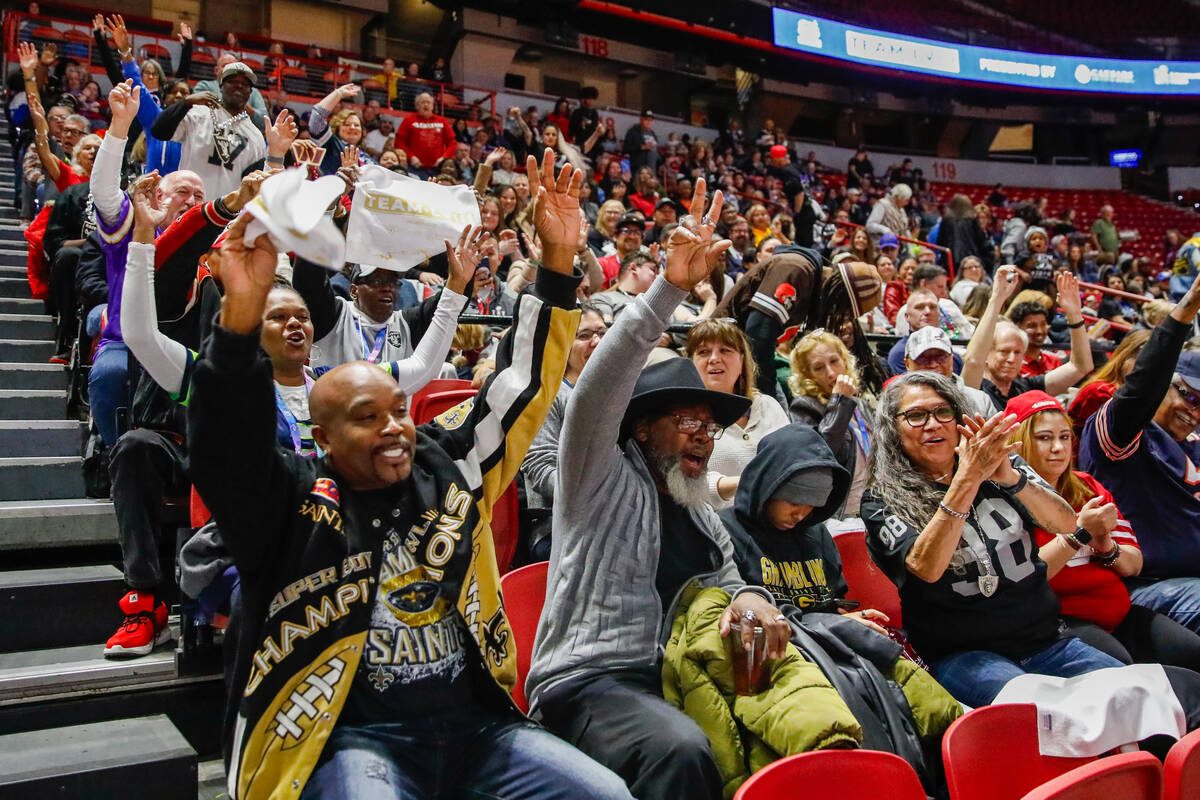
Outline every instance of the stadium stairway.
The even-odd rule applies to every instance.
[[[219,753],[220,714],[224,704],[221,674],[180,675],[176,651],[167,644],[146,657],[119,661],[103,659],[103,644],[121,622],[117,601],[124,591],[112,503],[85,498],[80,455],[85,434],[84,423],[67,417],[67,375],[64,367],[47,363],[53,352],[53,323],[39,300],[32,299],[26,273],[27,246],[12,203],[14,166],[8,146],[0,146],[0,798],[44,796],[128,797],[131,791],[146,797],[196,798],[198,756],[212,759]],[[8,137],[0,119],[0,140]]]

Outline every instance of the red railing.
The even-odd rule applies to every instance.
[[[483,116],[495,115],[495,90],[416,79],[401,81],[395,100],[390,102],[385,87],[370,79],[383,68],[361,68],[335,62],[240,47],[235,51],[256,73],[256,87],[263,91],[276,91],[281,102],[293,99],[316,102],[337,86],[359,78],[363,79],[364,102],[375,99],[383,106],[402,113],[415,110],[414,98],[424,91],[435,98],[435,113],[452,119],[463,118],[474,124]],[[5,15],[4,44],[6,62],[16,62],[16,42],[29,39],[41,45],[52,40],[59,47],[59,52],[84,64],[95,74],[103,74],[103,65],[99,53],[95,51],[91,26],[67,18],[11,12]],[[131,41],[140,60],[149,57],[169,62],[163,65],[166,73],[175,75],[178,66],[176,54],[181,46],[173,36],[130,30]],[[228,50],[221,43],[193,42],[190,74],[175,76],[193,81],[213,78],[214,66],[220,54]],[[267,62],[276,62],[271,70],[266,69]],[[28,32],[22,32],[22,23],[27,23]]]

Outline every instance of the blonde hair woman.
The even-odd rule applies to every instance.
[[[614,241],[615,233],[615,226],[625,212],[625,205],[619,200],[611,199],[606,201],[600,206],[594,228],[588,235],[588,244],[597,256],[611,255],[617,253]]]
[[[792,373],[788,383],[794,397],[790,408],[791,420],[817,428],[839,461],[852,475],[851,487],[839,518],[858,515],[861,498],[866,488],[872,435],[872,409],[867,400],[860,396],[860,381],[857,361],[840,337],[824,330],[817,330],[803,336],[794,347],[790,357]]]
[[[726,429],[723,435],[714,441],[714,447],[708,463],[709,501],[714,508],[729,506],[733,500],[741,473],[756,453],[759,441],[766,435],[787,425],[788,416],[778,401],[755,390],[757,370],[748,340],[742,330],[731,319],[704,319],[690,329],[685,348],[706,387],[711,390],[735,394],[751,399],[751,405],[747,414]]]

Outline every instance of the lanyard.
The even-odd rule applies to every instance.
[[[363,342],[363,359],[373,363],[377,363],[381,353],[389,328],[386,324],[380,329],[376,335],[373,348],[367,334],[362,328],[361,324],[356,320],[356,324],[361,338]]]
[[[867,426],[861,410],[856,404],[854,414],[854,418],[850,426],[865,456],[870,457],[871,446],[867,430]]]
[[[288,427],[294,450],[297,454],[302,454],[302,439],[299,422],[289,408],[276,387],[275,394],[276,403],[278,412]],[[314,381],[306,375],[305,380],[306,393],[311,394]]]

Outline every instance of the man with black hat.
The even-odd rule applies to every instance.
[[[775,395],[775,370],[774,355],[778,339],[788,327],[797,326],[810,331],[820,327],[839,332],[843,324],[871,311],[882,297],[882,282],[874,266],[862,262],[842,261],[832,268],[824,269],[822,257],[815,249],[791,245],[781,245],[767,258],[750,269],[721,300],[713,316],[735,318],[749,339],[758,369],[758,390],[771,396]]]
[[[660,649],[682,591],[689,585],[722,586],[734,596],[719,625],[725,634],[735,618],[755,619],[766,629],[768,658],[782,653],[789,635],[788,625],[762,590],[746,587],[733,562],[731,540],[707,502],[707,465],[715,436],[749,410],[747,398],[706,389],[690,360],[674,359],[640,370],[680,301],[720,263],[729,242],[711,240],[723,198],[718,191],[708,216],[688,219],[670,235],[665,272],[644,295],[625,309],[584,367],[567,408],[560,443],[547,597],[535,644],[527,688],[532,714],[559,735],[623,777],[639,800],[721,798],[722,783],[707,739],[692,720],[661,698]],[[698,214],[704,207],[705,181],[700,178],[691,207]]]
[[[653,217],[653,226],[645,231],[643,238],[643,244],[648,245],[659,243],[665,227],[677,222],[678,211],[674,200],[669,197],[662,197],[655,206]]]
[[[643,167],[647,167],[656,172],[660,162],[660,156],[658,150],[659,139],[653,130],[654,112],[646,108],[641,114],[639,122],[628,130],[624,138],[623,149],[629,156],[631,173],[636,174]]]
[[[646,228],[643,220],[638,212],[625,212],[614,227],[614,242],[617,252],[597,259],[604,274],[606,287],[619,278],[622,263],[642,248]]]

